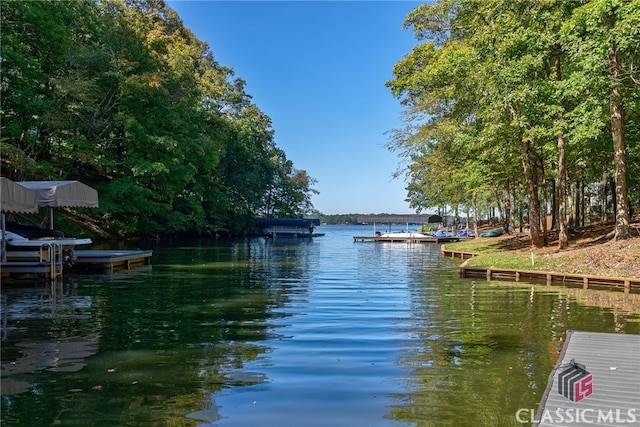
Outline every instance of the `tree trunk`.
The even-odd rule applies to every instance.
[[[547,218],[548,196],[547,191],[546,172],[544,166],[544,161],[545,160],[541,159],[541,163],[542,181],[541,183],[543,195],[543,199],[541,213],[542,240],[543,246],[547,246],[548,242],[548,238],[547,234],[548,230],[547,223]]]
[[[558,228],[557,224],[558,212],[558,207],[557,203],[558,197],[557,180],[552,178],[551,183],[552,188],[551,189],[551,216],[552,214],[551,223],[551,230],[557,230]]]
[[[566,157],[564,137],[564,133],[561,127],[557,136],[558,158],[558,194],[557,199],[558,213],[557,222],[559,234],[558,243],[558,249],[564,249],[568,247],[569,241],[567,229],[566,200],[567,179],[566,164]],[[556,59],[556,76],[558,81],[561,80],[561,75],[560,60]],[[563,123],[563,113],[560,111],[557,118],[559,123]],[[559,102],[562,107],[562,100]]]
[[[509,189],[509,193],[508,195],[509,199],[509,203],[511,207],[511,215],[509,219],[509,229],[513,231],[515,231],[515,216],[514,212],[516,207],[515,202],[515,189],[513,186]]]
[[[608,180],[607,175],[606,164],[603,168],[602,185],[603,187],[601,205],[601,222],[606,222],[607,218],[607,202],[608,194],[607,190]]]
[[[614,178],[611,178],[609,181],[611,196],[612,194],[612,204],[613,220],[615,223],[617,216],[617,208],[616,187],[616,183]]]
[[[579,180],[580,181],[576,182],[574,198],[574,203],[575,219],[574,226],[577,228],[581,227],[582,221],[581,200],[580,197],[582,186],[583,186],[582,181],[582,175]]]
[[[523,200],[520,196],[519,211],[519,232],[522,233],[523,233],[524,213],[524,205]]]
[[[584,227],[586,223],[586,220],[588,213],[587,207],[585,199],[585,190],[584,177],[582,173],[581,182],[580,192],[581,214],[581,226]]]
[[[540,232],[540,216],[538,192],[530,157],[531,148],[529,141],[523,139],[521,142],[521,152],[522,162],[525,178],[527,195],[529,207],[529,215],[530,237],[532,246],[538,248],[542,247],[542,242]]]
[[[618,56],[617,47],[613,41],[608,50],[609,67],[613,83],[610,105],[611,121],[611,129],[614,152],[615,178],[616,194],[616,216],[615,237],[616,241],[630,238],[627,177],[626,164],[625,117],[620,93],[615,85],[622,80],[622,71]]]
[[[502,223],[504,224],[505,213],[501,195],[500,194],[497,188],[494,194],[496,201],[497,205],[497,209]]]
[[[477,207],[477,192],[473,192],[472,199],[473,214],[474,230],[474,234],[475,238],[479,238],[478,228]]]
[[[510,226],[512,214],[511,202],[510,197],[509,190],[507,181],[505,182],[505,186],[503,194],[504,200],[504,218],[503,222],[505,231],[508,235],[514,230]]]

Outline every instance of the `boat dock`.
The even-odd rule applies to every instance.
[[[353,238],[354,242],[372,242],[376,243],[383,242],[391,242],[398,243],[396,242],[409,243],[438,243],[455,242],[460,241],[461,238],[456,236],[441,237],[431,236],[409,236],[411,237],[403,236],[354,236]]]
[[[152,254],[152,250],[75,250],[74,252],[77,257],[73,269],[87,269],[93,271],[99,271],[109,274],[119,270],[128,269],[149,265]]]
[[[51,277],[53,271],[55,275],[59,274],[59,269],[54,263],[53,266],[50,262],[40,261],[5,261],[0,263],[0,270],[3,278],[11,276],[13,274],[28,274],[43,275],[46,277]]]
[[[73,266],[70,270],[65,269],[64,271],[75,271],[82,270],[110,274],[116,271],[150,265],[152,250],[75,250],[74,253],[77,257]],[[0,262],[0,272],[3,278],[25,276],[29,277],[33,276],[46,279],[53,279],[63,275],[63,262],[58,257],[52,260],[40,257],[31,259],[25,257],[24,259]]]
[[[570,329],[556,365],[551,374],[532,425],[538,427],[562,425],[591,426],[638,425],[640,418],[640,335],[571,331]]]

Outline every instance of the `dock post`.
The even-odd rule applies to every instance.
[[[624,283],[624,292],[625,294],[629,294],[630,292],[630,282],[629,280],[625,280]]]
[[[584,277],[583,280],[583,289],[588,289],[589,280],[588,277]]]
[[[492,275],[492,271],[489,267],[489,269],[487,269],[486,274],[486,279],[487,281],[491,281]]]

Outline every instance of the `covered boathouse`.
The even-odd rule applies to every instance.
[[[442,223],[443,219],[441,216],[433,214],[378,214],[374,215],[358,215],[356,219],[358,223],[374,224],[378,223],[389,224],[427,224]]]
[[[314,237],[324,235],[319,233],[314,233],[314,228],[320,225],[320,218],[258,218],[256,224],[257,226],[266,237],[295,237]]]

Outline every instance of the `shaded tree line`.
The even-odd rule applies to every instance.
[[[49,180],[76,179],[99,190],[101,209],[86,212],[98,226],[112,236],[175,234],[183,232],[240,232],[247,229],[258,215],[297,217],[312,209],[311,198],[315,181],[303,170],[297,170],[277,146],[270,118],[251,101],[243,80],[234,76],[233,70],[218,63],[208,45],[198,39],[183,24],[178,15],[161,0],[82,0],[74,1],[10,1],[2,3],[1,26],[1,155],[2,175],[15,180]]]
[[[640,3],[632,0],[516,0],[440,0],[416,8],[406,18],[405,25],[422,42],[394,66],[394,78],[386,84],[405,107],[405,127],[393,131],[388,147],[407,161],[407,168],[397,171],[407,177],[408,200],[416,210],[445,207],[470,211],[476,216],[486,214],[492,205],[498,207],[507,230],[513,230],[516,223],[528,222],[532,246],[539,247],[547,244],[548,229],[547,216],[552,218],[551,227],[558,232],[560,249],[568,245],[571,229],[591,220],[615,220],[615,239],[630,238],[629,219],[640,204]]]

